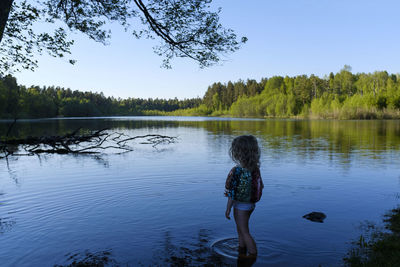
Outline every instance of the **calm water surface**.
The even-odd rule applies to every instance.
[[[255,266],[339,266],[352,241],[360,235],[360,224],[366,221],[380,223],[383,213],[399,204],[400,136],[400,121],[330,121],[248,120],[197,118],[151,117],[117,117],[110,118],[35,120],[19,122],[11,135],[63,134],[79,127],[92,130],[108,127],[113,131],[123,132],[132,136],[153,133],[179,137],[178,143],[153,148],[148,145],[135,144],[135,151],[123,154],[108,153],[95,156],[47,155],[0,160],[0,266],[48,266],[69,264],[75,259],[83,259],[90,253],[97,255],[107,251],[112,264],[126,266],[163,266],[184,263],[195,266],[207,263],[218,265],[235,265],[234,261],[216,256],[209,248],[217,240],[236,237],[234,222],[224,218],[226,200],[223,196],[226,174],[234,166],[228,155],[229,144],[236,135],[252,134],[257,137],[262,148],[261,171],[265,186],[263,196],[251,218],[251,230],[258,245],[259,255]],[[305,220],[301,216],[312,211],[321,211],[328,215],[324,223],[316,223]],[[0,130],[3,135],[7,128],[7,122],[0,122]]]

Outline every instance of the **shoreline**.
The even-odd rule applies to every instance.
[[[56,120],[60,119],[71,120],[76,119],[78,120],[87,118],[94,119],[110,118],[137,117],[189,117],[202,118],[200,117],[209,118],[216,118],[239,119],[246,120],[246,119],[269,120],[284,120],[325,121],[371,121],[400,120],[400,115],[397,117],[392,117],[386,116],[378,118],[337,118],[333,117],[309,116],[291,116],[287,117],[277,116],[235,116],[226,114],[220,115],[194,115],[190,114],[184,115],[171,114],[153,114],[131,115],[116,115],[94,116],[74,116],[68,117],[64,116],[50,117],[29,117],[17,118],[16,121],[49,120]],[[0,118],[0,122],[12,122],[16,119],[12,118]]]

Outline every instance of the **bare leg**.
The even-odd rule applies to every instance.
[[[243,238],[240,232],[239,231],[238,227],[237,226],[238,237],[239,243],[239,247],[246,247],[245,243],[244,242]]]
[[[248,225],[250,216],[253,210],[250,211],[234,209],[234,216],[237,228],[239,239],[239,246],[241,246],[244,244],[250,254],[252,254],[256,255],[257,253],[256,243],[252,237],[249,232],[249,227]]]
[[[247,255],[247,249],[243,239],[241,235],[241,233],[240,235],[238,230],[238,237],[239,241],[238,254],[239,257],[242,257]]]

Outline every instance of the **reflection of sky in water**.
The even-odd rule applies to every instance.
[[[399,177],[399,126],[397,121],[377,122],[337,121],[239,121],[233,120],[159,121],[88,120],[42,121],[35,123],[23,123],[14,131],[14,135],[51,133],[69,131],[80,126],[91,129],[108,127],[134,135],[154,133],[179,137],[179,143],[153,149],[149,146],[137,145],[132,153],[119,155],[75,156],[43,155],[39,157],[10,158],[8,164],[3,159],[0,169],[0,263],[22,266],[63,264],[67,253],[80,253],[85,250],[96,251],[111,250],[113,257],[121,264],[144,265],[170,263],[185,256],[191,256],[191,264],[196,265],[196,257],[217,262],[207,249],[210,244],[219,239],[236,236],[234,222],[224,219],[225,199],[222,195],[226,175],[233,164],[228,156],[229,145],[235,135],[251,133],[257,136],[262,147],[262,173],[265,185],[263,197],[251,219],[251,229],[259,246],[259,258],[256,264],[315,266],[337,265],[345,254],[351,240],[359,234],[357,227],[364,220],[379,222],[382,214],[398,202]],[[328,215],[323,225],[303,220],[302,215],[312,211],[322,211]]]

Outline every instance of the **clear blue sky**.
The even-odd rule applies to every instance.
[[[28,85],[53,85],[67,87],[76,90],[102,92],[107,96],[121,97],[160,98],[182,98],[202,97],[209,86],[214,82],[222,82],[252,79],[259,79],[276,75],[288,75],[315,74],[321,77],[332,71],[337,72],[346,64],[352,66],[353,72],[372,72],[376,70],[386,70],[390,73],[400,73],[400,15],[400,1],[340,0],[283,0],[279,1],[265,0],[214,0],[213,6],[222,7],[221,20],[224,26],[234,29],[238,35],[248,37],[248,41],[241,50],[229,55],[221,65],[201,70],[196,63],[188,59],[175,59],[172,63],[173,69],[159,68],[163,59],[153,53],[152,46],[157,42],[150,40],[137,40],[117,27],[112,27],[113,35],[110,45],[106,46],[96,43],[79,34],[73,34],[76,44],[73,49],[73,57],[79,61],[73,67],[65,60],[56,59],[46,56],[39,57],[39,67],[35,72],[25,71],[15,74],[20,84]]]

